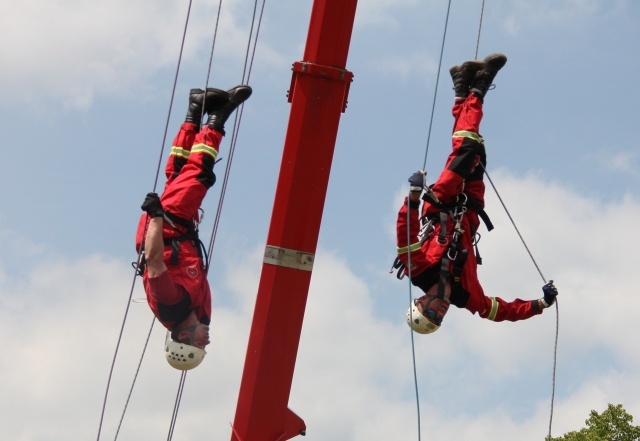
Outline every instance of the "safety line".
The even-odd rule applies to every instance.
[[[174,433],[175,427],[177,421],[177,417],[186,380],[186,376],[188,371],[182,371],[180,379],[172,416],[172,417],[168,434],[167,441],[171,441]]]
[[[220,196],[209,243],[209,255],[214,246],[217,235],[221,214],[229,178],[242,117],[244,106],[244,102],[235,113],[229,152],[229,158],[226,165]],[[256,21],[257,7],[258,1],[255,0],[253,14],[245,56],[242,78],[242,84],[249,84],[250,76],[258,40],[259,32],[264,10],[266,0],[263,0],[253,44],[253,51],[251,51],[251,46],[254,26]]]
[[[169,125],[175,94],[184,48],[192,4],[193,0],[189,0],[184,26],[181,44],[177,63],[169,106],[157,164],[153,187],[154,193],[157,188]],[[108,376],[107,385],[103,402],[97,436],[97,441],[99,441],[103,424],[107,401],[116,361],[123,335],[136,282],[138,274],[136,268],[131,286],[130,292],[122,323]],[[128,405],[129,399],[128,398],[115,436],[117,438]],[[149,337],[147,337],[147,341],[144,346],[139,363],[138,368],[139,369],[145,354]],[[131,396],[138,375],[137,371],[128,396]],[[139,252],[137,260],[138,266],[141,260],[142,252],[142,247]],[[155,320],[154,316],[149,333],[151,333]],[[146,225],[143,234],[143,238],[146,234]]]
[[[443,55],[445,44],[449,19],[451,4],[451,0],[449,0],[448,4],[442,41],[439,61],[436,79],[434,94],[432,104],[430,120],[429,124],[423,164],[422,170],[426,170],[426,165],[429,148],[434,115],[438,89],[441,67],[442,67]]]
[[[450,12],[451,0],[448,4],[446,18],[441,47],[440,56],[433,100],[423,163],[423,170],[426,170],[426,166],[433,122],[441,68]],[[551,436],[555,391],[557,360],[557,352],[559,329],[559,310],[558,301],[556,298],[556,328],[554,346],[551,405],[549,423],[548,438],[551,439]],[[520,238],[543,281],[546,285],[547,282],[515,223],[501,197],[491,179],[484,166],[482,166],[489,181],[516,231]],[[411,327],[411,338],[413,362],[415,389],[416,387],[416,398],[418,402],[418,436],[420,440],[420,419],[419,404],[417,380],[413,332]],[[485,5],[485,0],[482,0],[475,54],[474,59],[478,58],[479,47],[482,28]],[[408,261],[409,289],[410,302],[412,302],[411,286],[410,251],[409,249]],[[412,309],[410,304],[410,317],[412,320]],[[409,217],[407,214],[407,224],[409,228]],[[411,243],[410,238],[408,233],[408,243]]]
[[[407,200],[407,240],[408,248],[407,246],[408,259],[407,263],[409,294],[409,313],[410,323],[409,330],[411,337],[412,358],[413,364],[414,385],[416,398],[417,415],[418,425],[418,441],[421,441],[421,428],[420,405],[416,363],[415,354],[415,350],[413,330],[413,307],[412,285],[411,281],[412,275],[411,266],[411,240],[412,240],[410,232],[411,228],[410,221],[410,196],[411,192],[410,191]]]
[[[555,393],[556,375],[557,349],[558,344],[559,324],[559,310],[558,301],[557,297],[555,301],[556,309],[556,330],[554,346],[554,356],[552,380],[552,391],[550,411],[549,425],[548,434],[548,439],[551,440],[551,435],[553,414]]]
[[[494,191],[511,222],[526,250],[534,264],[538,272],[542,279],[545,284],[548,282],[544,276],[531,252],[519,230],[515,222],[500,195],[484,165],[480,161],[479,165],[484,169],[484,172],[488,179]]]
[[[167,440],[171,441],[177,420],[177,417],[186,380],[186,371],[183,371],[181,377],[178,388],[176,401],[174,405],[174,409],[171,420]],[[215,44],[217,39],[217,35],[219,27],[219,22],[222,6],[222,0],[219,0],[218,7],[212,40],[207,73],[205,80],[205,92],[208,87],[211,73],[213,56],[215,51]],[[205,271],[208,276],[209,264],[209,256],[211,256],[212,250],[210,247],[205,257]],[[203,104],[200,121],[204,120],[205,107]],[[206,99],[206,92],[205,94],[205,101]]]
[[[483,0],[482,3],[480,16],[478,32],[477,39],[475,55],[474,59],[478,59],[478,55],[480,40],[482,27],[484,10],[485,2],[485,0]]]
[[[133,391],[143,360],[152,332],[156,319],[154,315],[151,324],[140,359],[129,393],[127,397],[123,411],[115,434],[114,441],[117,440],[118,435],[121,428],[130,399],[132,395]]]
[[[409,297],[409,317],[411,322],[410,327],[412,359],[417,412],[418,426],[418,441],[421,441],[421,426],[420,405],[415,352],[415,344],[412,325],[413,319],[411,276],[411,250],[408,246],[408,275]],[[451,0],[449,0],[446,14],[438,66],[435,86],[430,118],[428,129],[423,165],[422,169],[425,170],[429,148],[438,89],[440,73],[441,69],[451,7]],[[409,208],[407,205],[407,226],[408,230],[407,237],[407,244],[411,244],[411,240],[409,231],[410,227],[409,216]]]
[[[548,282],[542,272],[519,230],[507,207],[498,191],[485,167],[480,163],[494,191],[513,226],[542,279],[545,284]],[[559,311],[558,300],[557,297],[555,301],[556,307],[556,328],[554,346],[554,350],[552,380],[552,393],[550,411],[548,437],[551,438],[551,430],[552,424],[555,393],[557,358],[557,350],[559,330]]]
[[[238,135],[242,112],[244,106],[244,102],[235,113],[235,117],[230,144],[230,148],[229,159],[226,166],[217,210],[212,231],[210,242],[208,249],[208,256],[212,255],[215,238],[219,224],[222,207],[226,193],[232,162]],[[171,441],[174,431],[183,392],[186,381],[186,371],[183,371],[180,382],[167,440]],[[248,77],[245,83],[245,76],[247,69],[247,63],[249,50],[251,43],[251,39],[256,18],[257,0],[254,4],[254,10],[250,30],[241,83],[248,84]],[[220,0],[212,44],[209,65],[209,70],[206,81],[208,85],[219,21],[220,12],[222,4],[222,0]],[[258,34],[256,33],[253,56],[255,56],[255,47],[257,43]],[[207,276],[210,266],[208,260],[206,263],[206,270]],[[262,18],[262,13],[260,16],[260,23]],[[252,65],[253,58],[250,60]]]
[[[205,80],[205,91],[208,86],[212,67],[212,63],[217,35],[219,25],[219,21],[221,13],[222,4],[222,0],[219,0],[218,7],[214,29],[214,33],[213,35],[210,53],[209,62],[207,73]],[[205,106],[203,104],[202,108],[201,121],[204,119],[205,110]],[[206,93],[205,95],[205,101],[206,99]]]
[[[135,284],[135,278],[138,276],[135,273],[131,288],[129,297],[125,311],[115,350],[112,361],[108,377],[99,423],[97,437],[97,441],[101,440],[100,439],[101,431],[104,419],[105,410],[111,382],[114,370],[116,360],[118,352],[121,342],[126,321],[131,303],[131,301]]]
[[[157,166],[153,190],[156,191],[162,165],[162,161],[171,116],[179,74],[186,36],[192,4],[193,0],[190,0],[186,17],[178,60],[176,68],[168,112],[161,144],[160,153]]]

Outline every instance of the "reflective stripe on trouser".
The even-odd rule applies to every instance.
[[[461,130],[453,133],[452,137],[455,138],[465,138],[470,139],[478,143],[482,144],[484,143],[484,139],[477,133],[470,131],[465,130]]]
[[[181,218],[187,220],[195,218],[208,189],[215,183],[213,168],[218,152],[218,148],[222,139],[222,134],[205,126],[199,133],[195,133],[195,125],[188,123],[184,123],[175,139],[173,148],[167,164],[167,175],[170,176],[165,187],[161,200],[164,209]],[[175,168],[181,161],[185,161],[181,167]]]

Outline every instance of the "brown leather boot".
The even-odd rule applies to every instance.
[[[464,62],[462,65],[452,67],[449,71],[454,84],[455,98],[464,98],[468,95],[470,86],[477,72],[485,68],[486,64],[484,61],[476,60]]]
[[[487,56],[484,60],[486,65],[485,68],[477,72],[475,77],[471,85],[471,91],[477,94],[482,100],[491,86],[494,79],[499,70],[506,64],[507,58],[504,54],[498,53]]]

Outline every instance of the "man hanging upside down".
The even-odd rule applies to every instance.
[[[428,334],[438,330],[451,304],[493,321],[514,321],[523,320],[539,314],[554,303],[558,293],[552,281],[543,286],[543,298],[527,301],[518,299],[508,302],[498,297],[486,297],[477,277],[477,259],[474,240],[479,226],[479,217],[484,220],[489,230],[493,228],[483,210],[485,186],[483,180],[486,163],[486,155],[483,138],[478,134],[483,112],[483,100],[497,73],[506,63],[507,57],[502,54],[491,54],[483,60],[468,61],[450,69],[455,91],[455,100],[453,108],[454,123],[452,141],[452,151],[440,176],[432,186],[426,186],[426,171],[416,172],[409,178],[410,192],[398,214],[397,225],[398,261],[404,265],[404,274],[410,275],[412,284],[422,289],[426,294],[415,300],[407,312],[407,322],[417,333]],[[421,200],[423,200],[421,215],[419,213]]]
[[[209,343],[209,326],[211,319],[211,295],[206,273],[203,248],[197,234],[198,211],[207,192],[214,184],[216,179],[213,169],[221,140],[225,134],[224,125],[231,113],[252,94],[250,86],[240,85],[226,91],[213,88],[190,90],[187,116],[174,140],[165,170],[167,179],[164,191],[160,197],[155,193],[149,193],[141,207],[145,212],[139,222],[136,240],[137,251],[143,250],[143,281],[148,303],[156,317],[171,333],[171,339],[166,339],[165,354],[170,365],[181,370],[193,369],[200,364],[206,353],[204,349]],[[204,112],[208,121],[201,130],[200,126]]]

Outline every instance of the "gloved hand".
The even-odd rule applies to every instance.
[[[558,294],[557,288],[553,285],[553,279],[546,284],[542,288],[544,296],[543,299],[541,299],[544,306],[547,307],[551,306],[555,301]]]
[[[418,171],[413,174],[408,180],[410,184],[410,191],[422,191],[426,186],[426,171],[422,170],[423,171]]]
[[[160,217],[164,216],[164,211],[159,198],[158,194],[154,193],[148,193],[141,207],[142,210],[148,213],[151,218]]]

